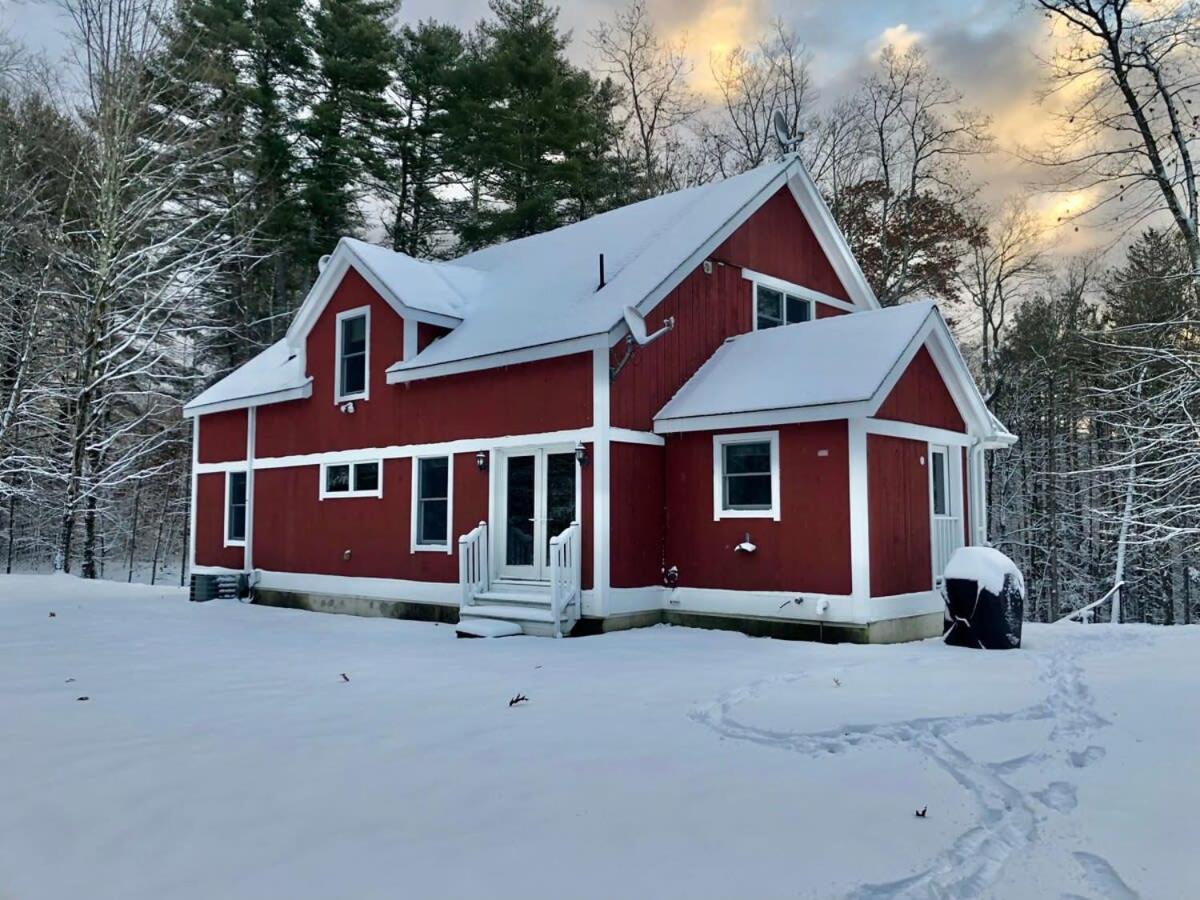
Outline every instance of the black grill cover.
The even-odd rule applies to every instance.
[[[945,582],[947,605],[944,640],[948,645],[985,649],[1015,649],[1020,647],[1023,613],[1023,593],[1011,574],[1007,574],[1000,595],[981,587],[977,581],[969,579],[947,578]]]

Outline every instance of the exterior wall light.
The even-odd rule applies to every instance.
[[[484,451],[478,451],[475,456],[476,463],[479,470],[484,472],[488,467],[488,454]]]
[[[577,442],[574,449],[575,457],[576,460],[579,465],[586,465],[589,461],[585,445],[581,442]]]

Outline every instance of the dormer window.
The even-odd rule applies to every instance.
[[[760,330],[786,325],[811,321],[813,317],[813,305],[811,300],[796,296],[760,283],[755,283],[754,313],[755,329]]]
[[[342,403],[354,400],[367,399],[369,385],[368,380],[370,307],[362,307],[339,313],[337,317],[335,391],[335,403]]]

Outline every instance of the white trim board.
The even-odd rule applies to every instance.
[[[822,292],[795,283],[746,268],[742,268],[742,277],[752,282],[808,301],[813,304],[819,303],[842,310],[853,312],[863,311],[857,306],[852,303],[836,298]]]
[[[598,345],[605,343],[605,332],[513,350],[416,367],[403,367],[403,362],[394,364],[387,369],[386,378],[387,384],[400,384],[449,375],[466,373],[566,356],[594,350]]]
[[[919,441],[957,446],[970,446],[976,443],[976,439],[965,433],[894,420],[872,418],[868,417],[864,420],[867,433],[910,439]]]
[[[312,396],[312,377],[309,376],[304,385],[270,393],[253,395],[221,401],[197,407],[185,407],[182,413],[183,417],[196,419],[201,416],[232,410],[250,408],[301,399],[306,399]]]

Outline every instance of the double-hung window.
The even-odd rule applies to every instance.
[[[412,549],[450,552],[449,532],[452,513],[452,458],[447,456],[415,458],[413,462],[413,496]]]
[[[369,339],[370,315],[369,306],[338,313],[336,320],[336,375],[335,402],[339,403],[368,398]]]
[[[382,497],[381,463],[376,460],[362,462],[324,464],[321,468],[321,499],[352,497]]]
[[[780,486],[778,432],[760,432],[714,436],[714,519],[731,518],[765,518],[778,520],[780,516]]]
[[[755,329],[759,330],[810,321],[813,317],[813,306],[812,301],[756,282],[754,286],[755,294]]]
[[[247,500],[247,473],[243,471],[231,471],[226,473],[225,536],[225,546],[244,546],[246,538]]]

